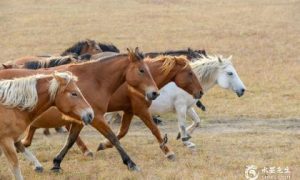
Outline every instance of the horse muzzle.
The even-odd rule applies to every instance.
[[[82,115],[82,118],[81,118],[85,125],[91,124],[94,118],[94,114],[93,111],[89,110],[85,110],[87,111],[83,114],[85,115]]]
[[[237,91],[236,92],[237,96],[240,97],[244,95],[245,89],[244,88]]]
[[[201,90],[200,92],[198,92],[193,95],[194,99],[200,99],[203,95],[204,94]]]
[[[148,100],[154,100],[160,95],[159,92],[155,91],[151,92],[150,92],[146,94]]]

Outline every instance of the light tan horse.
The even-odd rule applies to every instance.
[[[0,75],[0,79],[4,78],[1,75],[3,71],[5,71],[5,78],[9,78],[20,77],[21,74],[29,77],[24,77],[15,79],[3,80],[0,81],[0,147],[7,159],[10,165],[12,173],[14,174],[15,179],[19,180],[23,179],[19,166],[16,149],[23,153],[26,158],[34,164],[36,171],[42,171],[43,169],[36,157],[20,143],[20,137],[24,132],[27,127],[33,120],[52,106],[56,106],[63,114],[74,122],[82,124],[82,122],[75,119],[81,119],[86,124],[90,124],[94,117],[94,113],[91,107],[82,94],[75,82],[77,81],[77,77],[68,72],[53,73],[52,75],[43,75],[41,74],[30,76],[32,73],[18,70],[3,70]]]

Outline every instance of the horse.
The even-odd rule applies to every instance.
[[[151,113],[156,114],[161,114],[171,112],[175,112],[177,116],[179,131],[177,139],[181,138],[184,145],[189,148],[194,148],[195,144],[189,140],[193,131],[200,126],[200,119],[193,106],[196,102],[191,96],[179,88],[174,83],[170,83],[160,90],[161,94],[156,100],[152,102],[150,109]],[[242,97],[245,91],[245,86],[241,80],[231,61],[231,57],[225,58],[218,56],[202,56],[202,58],[192,63],[191,64],[194,72],[197,76],[200,82],[204,89],[204,92],[206,92],[210,89],[217,84],[222,88],[231,90],[236,93],[238,97]],[[193,124],[186,128],[186,114],[193,120]]]
[[[140,117],[141,119],[150,130],[157,139],[161,149],[167,158],[173,160],[175,157],[175,155],[166,144],[167,139],[162,137],[160,132],[157,126],[153,122],[151,118],[151,114],[149,113],[148,108],[152,102],[146,99],[145,99],[143,95],[131,87],[128,83],[124,83],[123,85],[119,87],[110,100],[108,107],[108,112],[115,111],[124,111],[121,127],[117,136],[120,139],[125,136],[128,131],[133,115]],[[156,84],[160,88],[169,82],[173,81],[180,87],[196,98],[200,98],[201,96],[202,89],[196,77],[188,63],[187,59],[183,57],[160,56],[154,59],[150,58],[145,59],[145,63],[147,64]],[[31,127],[24,140],[26,146],[30,145],[35,129],[36,128]],[[76,142],[79,147],[83,152],[85,154],[90,151],[88,149],[79,137]],[[97,150],[103,150],[112,147],[112,144],[107,141],[100,144]]]
[[[128,49],[128,54],[122,54],[112,57],[78,64],[64,65],[47,69],[33,70],[36,72],[44,72],[56,70],[60,70],[69,71],[79,77],[78,85],[93,108],[95,113],[95,117],[91,125],[107,138],[116,148],[121,156],[123,163],[127,166],[129,170],[139,170],[138,166],[135,164],[127,154],[121,145],[118,139],[107,123],[103,116],[107,110],[110,98],[115,91],[126,81],[131,88],[150,101],[155,99],[159,95],[157,87],[147,66],[143,60],[143,56],[136,47],[134,52]],[[76,140],[83,126],[79,124],[72,123],[70,127],[69,136],[67,141],[63,148],[53,161],[54,165],[52,169],[55,172],[60,171],[61,169],[60,165],[64,157]],[[30,129],[34,126],[47,128],[54,127],[58,127],[69,124],[62,121],[60,112],[52,108],[35,120]],[[53,123],[49,123],[50,118]],[[22,143],[26,145],[26,141]]]
[[[72,46],[61,53],[60,56],[55,56],[54,57],[57,58],[61,56],[64,57],[64,56],[71,57],[78,59],[79,56],[88,54],[89,55],[93,55],[102,52],[102,51],[97,42],[96,41],[87,39],[87,40],[77,42]],[[38,61],[53,57],[54,56],[53,55],[44,55],[40,56],[28,56],[17,59],[13,61],[9,61],[4,63],[3,64],[4,67],[8,67],[12,65],[24,65],[26,62],[31,61]],[[105,46],[105,44],[102,45]]]
[[[82,94],[80,90],[76,85],[77,77],[67,72],[54,73],[51,75],[47,75],[41,74],[12,79],[5,79],[13,77],[30,75],[25,71],[12,70],[0,71],[0,78],[6,80],[0,80],[0,147],[9,162],[12,173],[17,180],[22,180],[23,178],[19,166],[16,149],[24,155],[26,159],[33,163],[36,171],[42,171],[43,167],[34,155],[20,143],[19,139],[30,123],[37,117],[51,107],[54,106],[67,117],[78,119],[73,123],[86,124],[91,124],[94,117],[94,113],[91,107]],[[80,118],[83,121],[79,121]]]
[[[194,50],[190,48],[186,48],[188,49],[177,50],[173,50],[157,52],[151,52],[145,53],[145,56],[148,57],[154,58],[158,56],[164,55],[173,56],[186,56],[186,57],[189,61],[193,62],[198,60],[203,56],[207,57],[207,54],[205,50],[204,49],[200,50]],[[112,51],[108,52],[104,52],[93,55],[91,59],[114,56],[118,54],[118,52],[115,52]],[[118,113],[109,113],[105,115],[107,116],[107,118],[111,120],[109,121],[110,123],[112,118],[117,119],[121,119],[121,115]],[[205,107],[201,102],[199,99],[196,104],[201,110],[205,111]],[[154,122],[157,124],[163,120],[160,120],[157,115],[155,115],[152,117]]]
[[[129,129],[130,124],[134,114],[135,115],[138,116],[146,125],[157,139],[160,144],[160,147],[164,153],[166,157],[173,160],[175,156],[173,152],[169,150],[160,134],[158,129],[153,122],[151,118],[151,115],[148,109],[151,103],[146,101],[141,96],[137,96],[135,92],[123,85],[116,92],[112,97],[109,105],[108,112],[119,111],[124,111],[123,117],[121,126],[117,137],[120,139],[126,135]],[[158,87],[161,88],[165,85],[170,82],[175,82],[178,86],[184,90],[189,94],[195,98],[201,98],[202,94],[202,88],[192,70],[188,64],[188,60],[183,57],[159,56],[155,59],[149,58],[145,60]],[[98,150],[103,150],[107,148],[111,148],[113,145],[108,141],[99,144]],[[117,106],[115,102],[118,102]]]

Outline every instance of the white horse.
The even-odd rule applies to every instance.
[[[160,96],[156,100],[152,101],[150,108],[150,112],[153,114],[161,114],[169,112],[175,112],[177,115],[179,129],[182,139],[184,145],[190,148],[194,148],[195,144],[190,141],[190,135],[200,124],[200,119],[194,108],[194,106],[197,100],[193,99],[193,97],[183,90],[177,87],[175,83],[171,82],[165,86],[160,90]],[[204,90],[205,93],[210,89],[217,84],[221,87],[225,89],[229,89],[236,93],[239,97],[243,95],[245,91],[245,87],[243,83],[240,79],[236,71],[231,62],[231,57],[227,58],[220,57],[214,56],[204,56],[198,60],[194,62],[190,63]],[[193,124],[186,128],[186,114],[193,120]]]

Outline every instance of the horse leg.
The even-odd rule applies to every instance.
[[[33,169],[37,172],[42,172],[43,170],[43,168],[41,164],[35,156],[26,148],[24,146],[20,141],[16,142],[15,145],[16,149],[24,155],[27,160],[34,164],[35,168]]]
[[[121,122],[121,124],[117,137],[119,140],[126,135],[129,129],[129,127],[131,123],[132,117],[133,119],[133,114],[128,112],[124,112]],[[104,141],[106,142],[100,143],[100,144],[97,150],[103,150],[108,148],[112,148],[113,146],[110,141],[106,140]]]
[[[187,132],[186,127],[186,122],[185,124],[186,118],[187,107],[184,105],[183,104],[185,103],[176,103],[175,107],[178,121],[179,130],[182,137],[181,138],[183,144],[189,148],[194,148],[195,146],[195,144],[190,142],[189,139],[191,138]],[[178,140],[180,137],[179,135],[179,138],[177,137]]]
[[[10,168],[12,172],[13,173],[16,180],[23,180],[23,177],[20,170],[19,165],[18,159],[17,157],[17,153],[15,148],[13,139],[9,139],[11,138],[7,139],[3,139],[0,143],[0,146],[10,165]]]
[[[193,107],[189,108],[187,111],[187,115],[193,120],[193,124],[188,127],[187,130],[189,134],[192,134],[195,129],[200,126],[201,121],[200,118]]]
[[[152,117],[148,109],[149,108],[140,108],[138,113],[137,111],[136,115],[144,122],[144,123],[151,131],[152,133],[156,138],[160,145],[160,147],[163,152],[168,159],[173,160],[175,159],[175,153],[172,151],[170,149],[166,144],[167,142],[167,137],[165,134],[165,138],[162,138],[160,131],[157,126],[152,119]]]
[[[80,137],[79,135],[76,141],[76,143],[77,145],[84,155],[85,156],[93,157],[93,154],[87,147]],[[68,131],[70,131],[71,125],[72,124],[69,124],[65,126]]]
[[[29,147],[30,146],[35,132],[37,128],[38,127],[35,127],[31,125],[26,129],[25,133],[25,137],[21,140],[22,144],[26,147]]]
[[[54,165],[52,169],[50,169],[54,172],[60,172],[61,168],[60,165],[63,159],[70,148],[72,147],[76,140],[80,132],[84,125],[76,123],[72,123],[71,128],[69,132],[69,135],[67,141],[64,146],[56,157],[54,158],[53,163]]]
[[[115,146],[119,153],[122,159],[124,164],[127,165],[128,169],[137,171],[139,170],[138,166],[134,163],[125,151],[121,145],[121,144],[118,139],[114,133],[108,125],[105,120],[103,116],[104,115],[99,115],[95,117],[92,123],[92,126],[95,128],[105,137]]]

